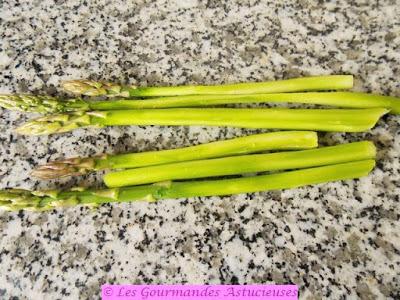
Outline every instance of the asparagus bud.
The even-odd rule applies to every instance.
[[[90,118],[90,113],[78,112],[69,114],[65,114],[51,115],[39,118],[35,120],[28,122],[16,129],[16,132],[20,134],[35,135],[40,135],[66,132],[82,127],[92,125]]]
[[[110,96],[115,97],[113,96],[129,97],[129,91],[134,89],[137,87],[133,86],[123,87],[123,86],[107,82],[100,82],[88,80],[72,80],[70,81],[66,81],[62,83],[63,89],[72,93],[90,96]]]
[[[77,157],[73,158],[51,162],[45,165],[40,166],[33,171],[32,174],[34,176],[43,179],[51,179],[61,177],[70,176],[74,176],[83,175],[90,171],[94,170],[96,163],[96,158],[81,158]]]
[[[30,112],[47,113],[57,113],[77,111],[84,111],[89,109],[89,105],[83,100],[78,98],[65,100],[60,100],[54,97],[49,96],[19,95],[10,95],[0,94],[0,106],[8,109],[15,110]]]
[[[42,196],[45,194],[52,197],[55,195],[52,191],[48,193],[44,192],[37,193],[26,190],[20,189],[9,189],[0,191],[0,207],[6,210],[21,210],[19,209],[34,210],[41,208]]]

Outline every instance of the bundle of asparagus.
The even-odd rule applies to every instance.
[[[47,96],[17,95],[0,95],[0,106],[18,110],[51,114],[26,123],[17,129],[17,133],[33,135],[61,133],[88,126],[133,125],[199,125],[256,128],[334,131],[356,132],[371,129],[384,113],[400,114],[400,101],[394,97],[358,93],[329,91],[352,88],[354,77],[347,75],[333,75],[301,78],[271,82],[248,83],[214,86],[143,87],[127,86],[84,80],[66,81],[62,87],[71,93],[90,96],[125,97],[125,99],[113,99],[102,101],[75,98],[63,100]],[[48,179],[72,175],[81,175],[91,171],[106,169],[127,169],[105,174],[104,181],[110,189],[100,190],[83,190],[34,192],[13,189],[0,192],[0,206],[10,210],[21,209],[42,210],[79,204],[96,205],[101,203],[145,200],[149,201],[171,198],[220,195],[286,188],[330,181],[354,178],[367,175],[374,167],[375,147],[371,142],[361,142],[316,149],[317,137],[315,132],[299,131],[288,131],[262,134],[178,149],[83,158],[73,158],[49,163],[36,169],[33,173],[37,177]],[[347,109],[277,109],[199,108],[205,106],[215,106],[238,103],[259,103],[263,102],[288,102],[334,106]],[[232,175],[279,170],[279,173],[240,178],[199,181],[170,181]],[[253,154],[269,150],[301,150],[262,154]],[[301,169],[294,171],[284,170]]]
[[[33,175],[42,179],[49,179],[75,175],[83,175],[89,172],[106,169],[127,169],[178,162],[189,161],[230,156],[234,155],[255,153],[270,150],[293,150],[314,148],[318,146],[318,138],[316,132],[300,131],[286,131],[284,132],[273,132],[261,134],[257,134],[223,141],[218,141],[200,145],[182,148],[158,151],[154,151],[113,155],[104,155],[97,157],[92,157],[82,158],[78,157],[52,162],[39,167],[33,171]]]
[[[361,160],[361,161],[310,168],[273,174],[230,179],[180,182],[166,182],[148,185],[98,190],[90,190],[52,191],[34,192],[15,189],[0,191],[0,207],[7,210],[27,210],[40,211],[69,206],[82,205],[94,206],[105,203],[116,202],[149,201],[200,196],[215,196],[273,190],[291,188],[331,181],[357,178],[368,175],[375,165],[375,160]]]
[[[367,175],[373,169],[376,152],[373,143],[365,141],[315,149],[309,149],[317,146],[317,136],[315,132],[274,132],[178,149],[155,152],[134,153],[97,158],[80,158],[51,163],[37,169],[35,174],[43,178],[54,178],[76,174],[81,174],[93,170],[105,168],[120,168],[136,166],[137,168],[107,174],[104,179],[110,189],[98,190],[87,190],[76,188],[69,191],[44,191],[36,192],[14,189],[0,191],[0,207],[9,210],[18,210],[23,209],[39,211],[82,204],[91,206],[109,202],[144,201],[154,201],[163,199],[199,196],[214,196],[295,187],[335,180],[351,179]],[[280,171],[279,173],[240,178],[199,181],[170,181],[177,180],[243,174],[251,172],[264,172],[266,171]],[[309,150],[282,152],[264,154],[242,155],[214,158],[228,155],[257,152],[274,149],[302,149]],[[207,156],[212,159],[193,160]],[[297,171],[281,171],[290,169],[301,169]]]
[[[212,177],[271,171],[306,168],[328,165],[361,160],[374,159],[376,152],[374,145],[370,142],[365,141],[363,142],[353,143],[308,150],[246,155],[237,156],[166,164],[125,170],[107,174],[103,177],[105,184],[109,187],[119,187],[137,185],[173,180],[193,179],[197,178]]]
[[[192,125],[227,126],[251,128],[336,131],[358,132],[367,130],[374,126],[381,115],[387,112],[400,113],[400,101],[394,97],[345,92],[317,92],[297,93],[303,91],[319,91],[352,88],[354,78],[350,75],[334,75],[300,78],[270,82],[248,83],[214,86],[196,86],[150,87],[142,88],[83,80],[65,82],[63,86],[70,93],[96,96],[151,97],[147,99],[120,99],[104,101],[85,100],[80,98],[62,100],[47,96],[17,95],[0,95],[0,106],[11,109],[44,113],[61,113],[43,117],[26,123],[17,129],[19,134],[34,135],[61,133],[88,126],[135,125]],[[238,109],[216,108],[187,108],[191,107],[214,106],[236,103],[261,103],[264,102],[287,102],[326,105],[352,109]]]

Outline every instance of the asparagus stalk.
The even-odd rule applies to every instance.
[[[400,99],[396,97],[364,93],[350,92],[308,92],[306,93],[284,93],[262,94],[234,95],[197,95],[175,96],[156,98],[152,98],[144,100],[116,100],[106,101],[86,102],[92,110],[111,110],[134,109],[174,108],[177,107],[198,107],[245,103],[298,103],[324,105],[345,108],[379,108],[383,107],[389,109],[392,114],[400,114]]]
[[[23,190],[8,190],[0,191],[0,205],[3,209],[12,210],[19,210],[23,209],[40,211],[77,205],[86,205],[95,206],[103,203],[116,202],[149,201],[158,201],[156,200],[205,196],[214,196],[245,193],[292,188],[331,181],[350,179],[365,176],[372,170],[375,164],[374,159],[361,161],[325,166],[259,176],[219,180],[176,182],[166,182],[149,185],[99,190],[92,190],[68,191],[64,192],[56,191],[34,192]]]
[[[49,179],[74,175],[83,175],[91,171],[106,169],[117,169],[132,168],[176,162],[228,156],[232,155],[254,153],[269,150],[283,150],[306,149],[318,147],[318,138],[316,132],[302,131],[286,131],[284,132],[273,132],[253,135],[222,141],[218,141],[205,144],[177,149],[115,155],[105,155],[98,157],[92,157],[82,158],[78,157],[52,162],[39,167],[33,171],[32,175],[44,179]]]
[[[80,80],[64,81],[63,86],[64,90],[75,94],[79,94],[91,96],[99,96],[103,95],[112,97],[116,96],[125,97],[144,97],[165,96],[186,95],[233,94],[250,94],[271,93],[290,92],[324,90],[330,90],[347,89],[353,87],[353,75],[331,75],[329,76],[317,76],[265,82],[247,83],[207,86],[192,86],[152,87],[123,86],[117,84],[87,80]]]
[[[242,174],[249,173],[293,169],[304,168],[370,159],[375,158],[376,152],[374,144],[368,141],[353,143],[308,150],[247,155],[182,162],[151,166],[114,172],[106,174],[103,178],[105,184],[109,187],[119,187],[137,185],[172,180],[192,179],[199,178]]]
[[[181,125],[228,126],[246,128],[259,128],[305,130],[356,132],[364,131],[373,127],[381,116],[389,111],[383,108],[359,109],[243,109],[221,108],[175,108],[171,109],[158,109],[124,110],[80,112],[66,114],[50,115],[28,122],[15,130],[20,134],[33,135],[51,134],[67,132],[81,127],[94,126],[100,127],[104,126],[143,125],[162,125],[177,126]]]
[[[391,110],[390,112],[394,114],[400,114],[400,99],[395,97],[377,95],[364,93],[342,92],[308,92],[306,93],[286,93],[264,94],[234,95],[190,95],[153,98],[143,100],[135,99],[120,99],[101,101],[84,100],[79,98],[62,100],[48,96],[18,95],[0,95],[0,107],[22,111],[44,113],[44,114],[96,110],[148,109],[161,108],[190,107],[214,106],[227,104],[248,103],[261,103],[274,102],[281,103],[283,102],[313,104],[332,106],[347,108],[371,108],[384,107]]]

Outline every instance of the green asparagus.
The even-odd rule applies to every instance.
[[[287,93],[265,94],[235,95],[190,95],[153,98],[143,100],[135,99],[119,99],[103,101],[84,100],[79,98],[62,100],[55,97],[47,96],[19,95],[0,95],[0,107],[15,110],[48,114],[53,113],[61,113],[78,111],[101,110],[147,109],[183,107],[192,107],[215,106],[228,104],[249,103],[265,103],[270,102],[274,103],[279,102],[314,104],[347,108],[369,108],[384,107],[388,109],[394,114],[400,114],[400,99],[395,97],[377,95],[364,93],[342,92],[310,92],[306,93]]]
[[[144,97],[190,95],[241,94],[277,93],[286,92],[348,89],[353,87],[353,75],[330,75],[328,76],[316,76],[266,82],[246,83],[206,86],[189,86],[149,87],[126,86],[105,82],[100,82],[88,80],[78,80],[64,81],[63,86],[64,90],[76,94],[92,96],[100,96],[104,95],[113,97],[117,96],[124,97]]]
[[[229,140],[215,142],[194,146],[177,149],[115,155],[104,155],[97,157],[91,157],[83,158],[77,157],[48,163],[35,169],[32,175],[44,179],[50,179],[74,175],[82,175],[94,170],[134,168],[139,167],[192,160],[227,156],[240,154],[253,153],[269,150],[283,150],[306,149],[318,147],[318,138],[316,132],[302,131],[285,131],[283,132],[274,132],[241,137]]]
[[[192,179],[199,178],[241,174],[259,172],[293,169],[313,167],[375,158],[376,152],[374,144],[368,141],[359,142],[315,149],[299,151],[280,152],[274,153],[246,155],[191,161],[174,163],[131,169],[109,173],[102,178],[108,187],[117,187],[137,185],[172,180]]]
[[[78,128],[92,126],[101,127],[105,126],[142,125],[163,125],[176,126],[183,125],[226,126],[246,128],[257,128],[280,129],[356,132],[364,131],[373,127],[381,116],[389,111],[383,108],[359,109],[249,109],[215,108],[173,108],[171,109],[148,109],[80,112],[45,116],[26,123],[15,130],[20,134],[31,135],[37,135],[67,132]]]
[[[374,168],[375,160],[364,160],[360,161],[305,169],[259,176],[219,180],[176,182],[166,182],[149,185],[99,190],[90,190],[68,191],[64,192],[56,191],[34,192],[23,190],[6,190],[0,191],[0,205],[3,209],[12,210],[20,210],[24,209],[38,211],[77,205],[86,205],[95,206],[103,203],[116,202],[149,201],[155,201],[163,199],[170,199],[203,196],[215,196],[291,188],[331,181],[350,179],[365,176]]]

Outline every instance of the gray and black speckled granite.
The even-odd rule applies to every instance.
[[[373,174],[359,180],[332,183],[297,189],[220,198],[202,198],[165,201],[158,203],[140,203],[105,205],[94,211],[82,207],[40,214],[24,212],[16,213],[0,212],[0,299],[79,299],[98,298],[100,283],[297,283],[302,299],[379,299],[400,297],[400,224],[399,220],[400,168],[400,117],[386,115],[375,130],[364,134],[320,134],[323,145],[368,138],[374,140],[379,148],[379,162]],[[60,80],[85,77],[144,85],[161,85],[222,83],[276,79],[307,75],[351,73],[357,75],[356,90],[400,96],[400,5],[399,1],[337,1],[326,4],[316,1],[223,1],[114,1],[14,1],[0,1],[0,92],[62,93],[58,88]],[[36,164],[68,156],[161,149],[200,143],[242,135],[251,132],[237,129],[194,127],[133,127],[79,130],[63,135],[44,137],[20,137],[11,129],[31,116],[2,110],[0,122],[0,188],[13,187],[31,188],[68,187],[82,181],[89,186],[100,185],[100,175],[46,183],[36,181],[28,174]]]

